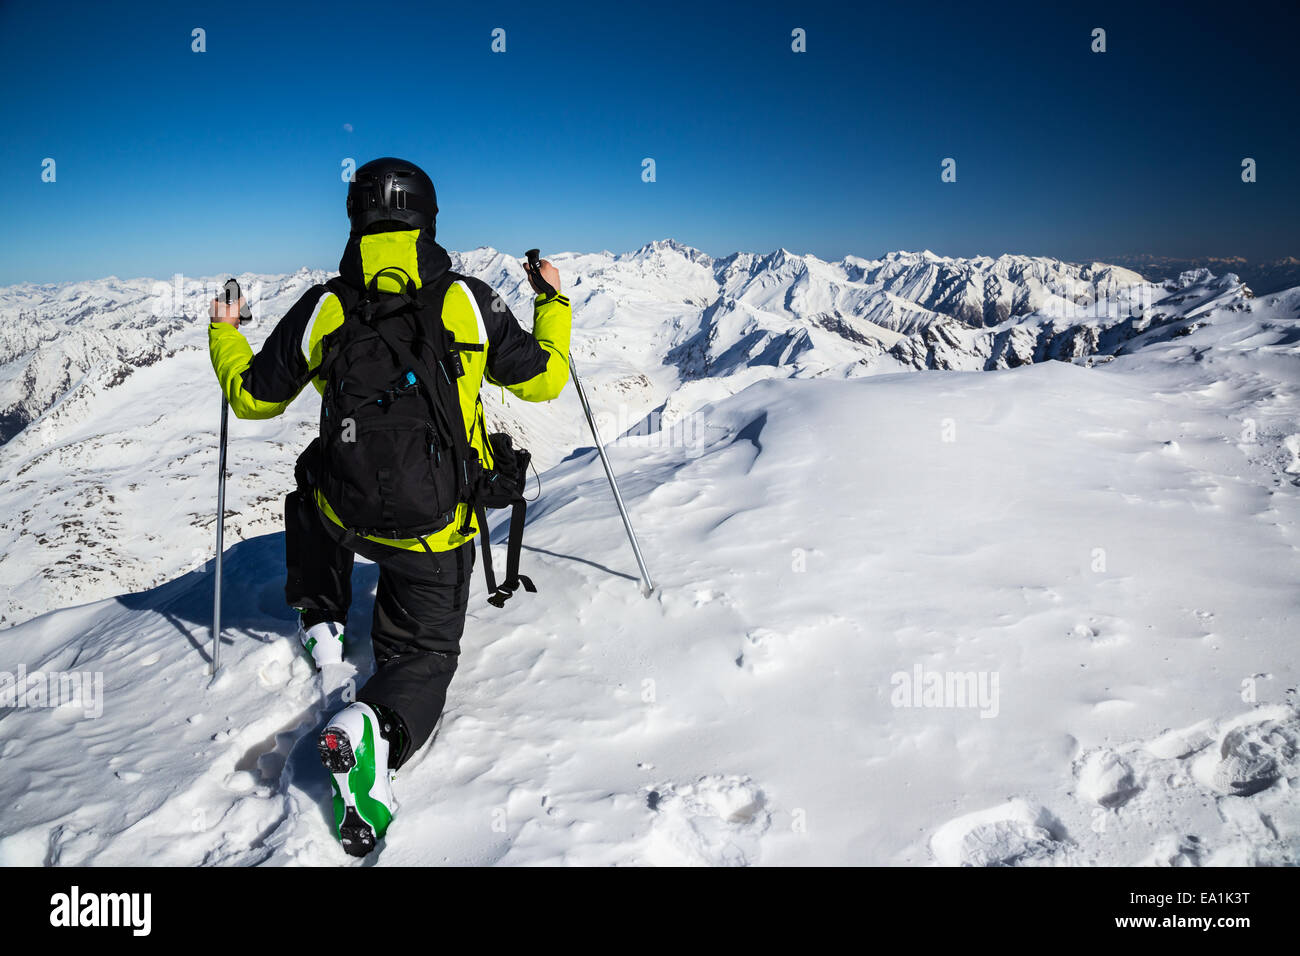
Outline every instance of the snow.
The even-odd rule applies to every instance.
[[[1192,276],[1163,309],[1179,321],[1136,328],[1095,363],[1048,361],[989,371],[918,371],[885,360],[881,346],[815,340],[805,354],[768,364],[737,357],[733,373],[686,374],[664,356],[705,327],[722,355],[747,333],[699,318],[715,264],[685,246],[656,244],[628,257],[575,256],[576,353],[658,591],[642,599],[632,556],[572,390],[545,406],[492,408],[544,456],[541,499],[531,507],[524,564],[541,591],[490,607],[477,571],[461,661],[436,738],[397,775],[398,814],[377,864],[740,865],[1224,865],[1300,863],[1300,716],[1297,712],[1297,382],[1299,290],[1249,301],[1236,284]],[[4,447],[6,513],[26,516],[4,544],[0,573],[37,613],[0,632],[0,670],[102,674],[102,715],[85,717],[90,701],[0,709],[0,864],[352,864],[332,835],[327,781],[314,752],[315,733],[373,667],[367,640],[376,568],[360,561],[344,666],[318,679],[296,646],[283,590],[279,497],[314,416],[308,400],[279,422],[232,422],[223,672],[208,686],[215,402],[205,353],[191,342],[108,389],[70,393]],[[33,538],[61,533],[84,538],[59,590],[39,570],[51,553]],[[829,373],[849,354],[869,360],[861,375]],[[1060,319],[1032,313],[1013,325],[1031,329]],[[504,292],[515,262],[497,260]]]

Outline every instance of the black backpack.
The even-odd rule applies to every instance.
[[[434,285],[418,289],[406,272],[393,266],[374,275],[364,295],[337,277],[326,284],[344,308],[344,322],[322,340],[322,361],[317,375],[324,380],[315,480],[349,534],[397,539],[416,538],[432,554],[425,537],[450,525],[460,504],[468,504],[462,533],[469,534],[469,513],[478,514],[490,601],[499,608],[520,585],[534,593],[532,581],[517,573],[524,514],[523,488],[530,456],[503,434],[487,437],[495,468],[486,469],[466,437],[456,380],[464,374],[461,352],[484,350],[485,344],[456,342],[441,320],[446,291],[461,276],[449,270]],[[485,508],[514,506],[506,581],[498,588],[493,575]],[[376,282],[384,274],[403,278],[404,292],[379,293]]]

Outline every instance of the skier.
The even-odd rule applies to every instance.
[[[239,418],[265,419],[282,413],[310,381],[322,395],[322,435],[300,456],[295,471],[297,489],[285,499],[287,602],[299,611],[298,638],[317,666],[342,662],[354,553],[375,562],[380,568],[370,633],[377,667],[352,704],[330,718],[317,743],[323,763],[331,775],[337,833],[347,853],[364,857],[385,834],[394,811],[392,774],[428,740],[441,714],[458,660],[467,607],[477,522],[460,483],[460,470],[492,463],[479,392],[484,376],[526,401],[557,398],[569,376],[571,309],[554,266],[542,260],[538,277],[555,290],[537,294],[532,336],[523,330],[502,299],[483,280],[451,273],[448,253],[435,241],[436,195],[430,178],[411,162],[383,157],[358,168],[346,194],[351,232],[335,278],[307,289],[272,331],[256,356],[238,328],[238,304],[213,301],[209,331],[210,359],[231,408]],[[397,361],[402,377],[365,386],[339,379],[343,346],[372,327],[384,336],[401,329],[392,353],[376,342],[359,344],[344,356],[359,381],[377,361]],[[366,387],[383,393],[352,406],[353,445],[329,410]],[[391,423],[413,420],[414,411],[425,424],[416,452],[402,445],[406,432]],[[375,318],[405,300],[433,310],[415,315]],[[439,295],[449,352],[439,353],[436,303]],[[359,527],[349,517],[369,511],[392,518]],[[401,520],[403,501],[437,513]],[[438,420],[462,431],[440,439],[434,428]],[[459,404],[442,419],[436,406],[435,385],[444,404]],[[455,481],[458,498],[449,498],[434,481]],[[457,449],[470,460],[447,468]],[[406,397],[423,391],[423,401]]]

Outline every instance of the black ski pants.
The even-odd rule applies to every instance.
[[[390,755],[390,766],[399,767],[430,738],[444,707],[448,688],[456,669],[468,603],[470,580],[475,558],[473,541],[448,552],[414,552],[382,545],[349,535],[321,513],[309,488],[300,483],[304,476],[299,468],[300,487],[285,500],[287,582],[285,595],[289,605],[344,623],[351,603],[351,573],[356,553],[380,566],[370,633],[377,669],[356,695],[358,700],[387,711],[401,723],[400,747]]]

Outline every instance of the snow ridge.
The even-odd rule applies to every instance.
[[[574,395],[535,407],[484,393],[491,419],[538,453],[542,495],[530,509],[526,562],[540,592],[492,609],[475,579],[461,667],[436,738],[397,775],[398,816],[379,863],[1130,865],[1300,864],[1300,716],[1293,622],[1300,611],[1300,288],[1256,298],[1233,277],[1194,271],[1155,285],[1104,266],[904,254],[830,264],[784,251],[715,259],[668,241],[628,254],[556,255],[575,308],[574,350],[659,591],[647,602]],[[299,653],[283,595],[282,499],[296,455],[315,431],[316,402],[304,398],[277,421],[231,423],[223,676],[207,687],[217,405],[201,322],[150,309],[160,291],[143,279],[74,285],[9,289],[1,309],[5,386],[21,425],[0,449],[0,759],[0,864],[349,864],[330,832],[328,788],[311,747],[316,730],[373,666],[367,643],[376,569],[359,562],[344,670],[323,686]],[[515,259],[485,248],[456,257],[457,268],[488,280],[526,317],[526,281]],[[323,273],[240,277],[272,319]],[[50,675],[100,675],[97,700],[18,697],[60,685]],[[847,306],[884,297],[912,326],[879,324]],[[248,330],[256,348],[273,322]]]

